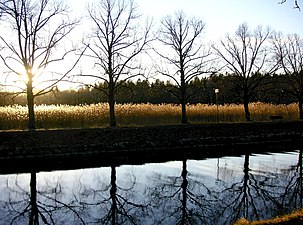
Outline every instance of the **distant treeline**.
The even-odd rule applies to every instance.
[[[216,96],[215,89],[220,89],[217,98],[219,104],[223,105],[228,103],[243,103],[240,97],[241,91],[237,85],[232,74],[221,74],[203,78],[196,78],[188,85],[188,92],[191,96],[189,100],[190,104],[202,103],[205,104],[216,104]],[[179,103],[173,94],[173,89],[177,87],[170,82],[157,79],[152,82],[143,79],[139,79],[135,81],[128,80],[118,91],[116,97],[116,103],[150,103],[154,104],[169,103]],[[69,105],[90,104],[103,102],[107,102],[107,96],[99,90],[86,86],[76,90],[55,90],[45,95],[37,97],[35,101],[36,105],[44,104],[48,105],[53,104],[65,104]],[[257,94],[249,101],[254,102],[261,101],[259,102],[278,104],[288,104],[296,101],[294,97],[289,93],[290,87],[288,87],[287,77],[283,75],[273,75],[264,80],[259,86]],[[20,95],[15,96],[6,92],[0,92],[0,106],[17,104],[22,105],[26,105],[26,95]],[[105,85],[103,82],[100,87]]]

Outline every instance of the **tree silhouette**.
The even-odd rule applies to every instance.
[[[237,86],[244,105],[245,116],[247,121],[251,121],[249,107],[248,105],[251,99],[255,94],[265,78],[269,76],[275,72],[277,68],[276,64],[272,63],[266,42],[271,35],[271,31],[269,28],[265,30],[259,25],[252,33],[246,23],[239,25],[234,37],[227,35],[226,40],[222,40],[220,47],[213,46],[214,48],[220,58],[226,63],[227,67],[234,75],[234,81]]]
[[[299,111],[299,117],[302,121],[303,117],[303,39],[297,34],[288,35],[286,39],[281,33],[277,33],[273,39],[273,43],[277,61],[281,67],[287,79],[286,80],[288,84],[284,86],[283,91],[293,96],[297,99]]]
[[[167,69],[159,68],[158,72],[174,81],[176,85],[175,88],[170,89],[171,94],[176,97],[181,104],[182,110],[182,116],[181,123],[188,123],[186,108],[189,98],[194,94],[189,92],[188,87],[191,81],[198,76],[204,74],[211,73],[210,69],[206,68],[211,60],[210,57],[210,51],[205,49],[205,47],[202,42],[201,37],[203,33],[205,25],[202,21],[194,18],[188,20],[182,11],[178,11],[174,17],[168,16],[162,20],[158,40],[165,46],[169,48],[167,51],[155,49],[157,53],[169,64],[168,67],[173,67]]]
[[[110,121],[110,126],[116,126],[115,106],[117,90],[124,84],[124,82],[136,76],[142,75],[142,67],[136,61],[139,54],[144,52],[148,44],[151,40],[150,37],[151,23],[148,23],[145,28],[141,29],[138,23],[140,20],[140,15],[137,14],[137,9],[133,1],[117,0],[108,0],[104,1],[99,1],[99,4],[93,5],[88,9],[89,15],[91,20],[94,25],[93,31],[89,38],[89,43],[85,43],[88,47],[89,51],[86,56],[93,60],[95,69],[100,73],[98,74],[83,74],[80,76],[86,76],[94,78],[98,81],[104,82],[105,86],[99,86],[98,83],[89,85],[105,93],[108,98]]]
[[[27,95],[28,115],[29,120],[28,127],[31,130],[35,129],[35,124],[34,101],[35,97],[42,95],[56,89],[56,85],[61,81],[65,79],[69,73],[73,70],[80,58],[74,59],[69,59],[69,63],[74,62],[66,66],[69,69],[63,69],[64,72],[56,70],[52,71],[51,65],[58,66],[58,62],[62,63],[69,55],[69,53],[77,51],[72,45],[69,50],[58,49],[60,45],[74,29],[79,21],[69,19],[68,8],[63,3],[58,1],[42,0],[35,1],[31,0],[9,0],[0,2],[0,9],[2,13],[2,25],[10,28],[10,32],[3,28],[0,36],[0,40],[5,49],[0,52],[0,56],[8,70],[8,76],[14,75],[14,81],[18,83],[19,90],[16,94],[24,93]],[[47,68],[51,70],[46,72]]]

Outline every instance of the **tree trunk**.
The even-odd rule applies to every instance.
[[[248,197],[249,199],[249,154],[247,154],[245,155],[244,170],[244,174],[243,189],[243,202],[242,202],[244,206],[243,210],[244,218],[247,218],[248,216],[248,206],[244,203],[249,201]],[[257,214],[256,212],[256,216],[258,216]]]
[[[34,97],[33,92],[32,81],[30,78],[27,84],[27,96],[28,114],[28,129],[31,130],[35,130],[35,121],[34,104]]]
[[[109,101],[109,105],[110,121],[110,125],[111,127],[115,127],[116,125],[115,110],[115,102],[112,100]]]
[[[109,89],[109,93],[108,97],[109,103],[108,101],[109,105],[109,109],[110,121],[110,126],[112,127],[116,127],[117,124],[116,123],[115,106],[115,100],[114,91],[114,87],[111,87],[110,85]]]
[[[298,184],[300,184],[300,186],[298,187],[300,187],[298,192],[299,196],[302,196],[303,196],[303,190],[302,183],[303,175],[302,160],[303,150],[300,150],[299,155],[298,163],[299,173],[300,175],[298,179]],[[300,206],[302,206],[303,205],[303,201],[302,197],[300,197]]]
[[[116,168],[115,166],[111,166],[111,183],[110,196],[112,201],[111,210],[111,220],[112,224],[116,224],[116,211],[117,207],[116,194],[117,190],[116,181]]]
[[[184,124],[188,124],[187,116],[186,109],[186,102],[184,101],[183,100],[181,104],[182,112],[182,116],[181,123]]]
[[[303,101],[301,98],[298,103],[299,111],[299,119],[302,120],[303,120]]]
[[[245,116],[247,122],[251,121],[249,109],[249,99],[245,94],[243,100],[243,101]]]
[[[30,189],[30,193],[31,193],[30,197],[31,213],[30,211],[29,225],[38,225],[39,223],[38,213],[37,198],[36,181],[36,174],[34,171],[32,174],[31,172]]]
[[[180,89],[181,93],[181,102],[182,114],[181,123],[184,124],[188,124],[187,114],[186,109],[186,85],[184,72],[182,64],[183,65],[181,62],[181,85]]]
[[[188,216],[187,213],[187,190],[188,186],[187,173],[188,175],[187,168],[187,161],[185,160],[183,160],[182,177],[183,180],[181,185],[182,191],[182,217],[181,224],[186,224]]]
[[[249,109],[249,103],[245,101],[244,103],[244,107],[245,117],[247,122],[251,121]]]

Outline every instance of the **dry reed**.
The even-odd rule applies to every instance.
[[[108,126],[109,112],[108,104],[104,103],[98,104],[73,106],[65,105],[39,105],[35,106],[36,124],[37,128],[45,129],[64,128],[87,128]],[[181,119],[181,109],[180,105],[168,104],[116,104],[116,110],[117,122],[120,126],[143,125],[151,125],[178,124]],[[243,105],[232,104],[215,106],[217,105],[196,104],[187,106],[187,113],[189,122],[194,123],[205,123],[221,121],[222,122],[241,122],[245,120]],[[270,115],[280,115],[286,119],[298,119],[298,109],[297,104],[281,105],[276,105],[257,102],[249,105],[252,121],[265,121],[270,120]],[[0,107],[0,129],[4,130],[15,129],[26,129],[27,121],[27,108],[24,106],[14,105],[10,106]]]

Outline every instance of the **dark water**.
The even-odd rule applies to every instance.
[[[169,161],[165,163],[149,163],[142,165],[127,165],[74,170],[5,175],[0,175],[0,218],[1,224],[41,224],[200,224],[230,224],[243,217],[252,220],[270,218],[282,214],[288,213],[296,209],[302,208],[302,151],[292,149],[288,151],[255,155],[249,154],[237,157],[224,157],[201,160],[187,159],[180,161]]]

